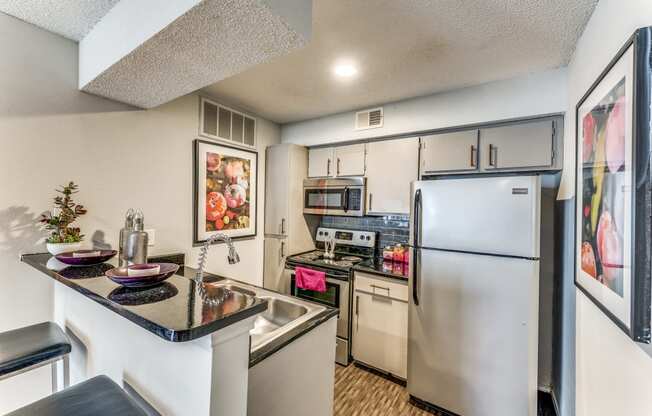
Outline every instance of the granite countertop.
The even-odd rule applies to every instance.
[[[117,265],[117,258],[96,266],[80,267],[67,267],[48,254],[28,254],[21,257],[22,261],[67,286],[167,341],[182,342],[199,338],[266,310],[268,301],[247,295],[227,299],[217,306],[211,306],[203,302],[192,279],[198,270],[186,266],[180,268],[178,272],[160,285],[151,288],[131,289],[120,286],[104,276],[105,272]],[[221,277],[205,273],[205,281],[221,280]]]
[[[390,261],[385,260],[381,257],[376,257],[356,264],[353,268],[354,271],[358,271],[376,274],[387,277],[393,278],[404,282],[408,280],[410,269],[409,264]]]

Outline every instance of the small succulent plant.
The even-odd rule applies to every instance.
[[[44,229],[49,232],[49,236],[46,241],[53,244],[62,243],[74,243],[82,241],[83,237],[80,228],[71,226],[79,217],[87,213],[86,209],[81,205],[74,202],[72,196],[78,192],[78,186],[72,181],[56,190],[61,195],[57,195],[54,199],[54,209],[43,214],[40,221]]]

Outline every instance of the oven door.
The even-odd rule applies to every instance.
[[[292,295],[303,299],[311,301],[331,307],[339,309],[339,314],[337,324],[337,336],[348,340],[349,308],[349,282],[326,277],[326,292],[320,292],[301,289],[296,287],[296,278],[293,270],[290,277],[291,285],[291,291]]]
[[[364,211],[363,207],[364,199],[364,187],[360,186],[347,186],[343,187],[304,187],[304,213],[310,214],[327,215],[354,216],[362,216]]]

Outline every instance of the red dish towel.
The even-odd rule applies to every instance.
[[[326,291],[326,280],[325,273],[321,271],[314,270],[302,267],[296,267],[295,270],[296,284],[297,288],[308,290],[317,291],[322,293]]]

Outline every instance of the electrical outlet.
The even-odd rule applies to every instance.
[[[153,246],[155,245],[156,237],[156,230],[154,229],[147,229],[143,230],[148,234],[148,246]]]

